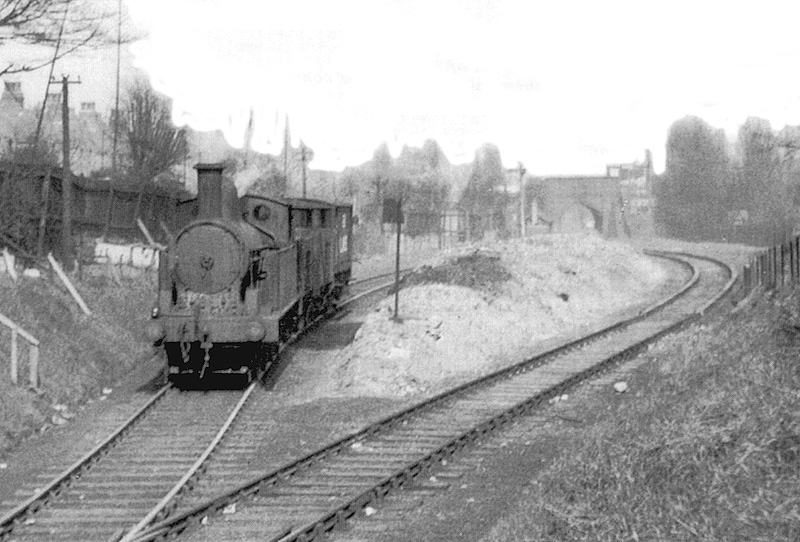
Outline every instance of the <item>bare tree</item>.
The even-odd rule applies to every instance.
[[[129,177],[135,180],[139,187],[139,192],[135,212],[138,217],[144,192],[148,184],[154,183],[157,177],[170,171],[172,167],[183,162],[188,150],[185,130],[177,128],[172,122],[169,101],[159,95],[147,84],[138,83],[130,92],[119,118],[121,132],[127,144]]]
[[[118,19],[121,15],[121,4],[107,0],[0,0],[0,49],[11,44],[44,46],[49,47],[58,45],[56,59],[61,58],[82,47],[94,45],[102,46],[117,42]],[[0,67],[0,76],[7,74],[32,71],[51,63],[54,59],[52,53],[45,53],[41,58],[33,60],[4,60]],[[124,43],[133,40],[132,36],[119,37]]]
[[[2,165],[0,169],[0,240],[20,251],[30,254],[35,251],[41,255],[43,245],[53,246],[58,244],[61,227],[60,222],[47,221],[48,216],[57,216],[59,212],[60,198],[46,197],[50,182],[49,174],[58,164],[58,156],[46,143],[38,146],[19,146],[6,150],[0,158]]]

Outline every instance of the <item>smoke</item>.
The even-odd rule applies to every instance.
[[[259,168],[256,165],[250,164],[245,169],[238,171],[234,174],[234,183],[236,187],[238,196],[241,197],[247,192],[250,187],[252,187],[259,178],[260,174]]]

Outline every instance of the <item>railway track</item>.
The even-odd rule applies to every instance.
[[[396,485],[401,486],[481,433],[503,425],[503,410],[519,411],[519,405],[539,402],[555,393],[541,385],[565,386],[544,381],[532,386],[521,377],[536,380],[542,375],[529,370],[560,354],[554,351],[513,370],[458,388],[372,426],[254,480],[245,477],[254,471],[248,460],[264,431],[263,402],[249,400],[247,409],[242,408],[254,388],[245,393],[225,392],[182,394],[166,388],[105,441],[20,506],[0,520],[0,540],[151,540],[164,533],[184,531],[191,522],[242,499],[242,495],[260,490],[259,496],[223,522],[213,518],[211,527],[187,534],[215,540],[214,527],[241,529],[263,531],[261,522],[246,519],[266,512],[273,530],[258,536],[297,539],[326,531]],[[538,372],[560,379],[576,368],[549,364]],[[531,392],[539,390],[539,399],[531,400]],[[589,339],[600,344],[600,335]],[[674,315],[665,318],[669,323],[676,319]],[[685,302],[695,307],[700,301]]]
[[[147,404],[97,447],[0,520],[0,539],[19,542],[52,540],[87,541],[106,541],[119,536],[138,522],[149,523],[159,518],[176,495],[187,487],[221,439],[253,390],[255,384],[243,392],[182,393],[168,387],[163,388]]]
[[[166,385],[136,412],[113,429],[109,436],[76,462],[50,479],[30,497],[15,507],[0,519],[0,540],[24,541],[29,540],[118,540],[128,530],[135,531],[167,514],[185,490],[195,485],[200,474],[208,468],[207,461],[255,388],[251,386],[244,392],[210,392],[198,394],[182,394]],[[256,414],[242,423],[232,447],[234,456],[222,454],[217,464],[240,462],[249,449],[236,444],[249,439],[248,425],[258,431],[260,415],[256,406]],[[394,273],[365,278],[355,282],[359,295],[345,300],[345,304],[392,285],[386,278]]]
[[[189,541],[246,540],[313,540],[351,518],[367,505],[380,501],[388,493],[413,482],[464,447],[507,425],[510,421],[609,367],[634,355],[654,340],[696,319],[723,295],[734,284],[731,270],[718,262],[682,255],[680,260],[695,270],[693,276],[676,295],[630,319],[516,365],[463,385],[395,414],[279,468],[242,482],[229,479],[223,485],[206,478],[206,487],[175,505],[175,514],[161,521],[157,521],[125,540],[141,542],[177,535]]]
[[[362,279],[351,281],[348,287],[349,291],[349,296],[341,301],[339,305],[341,307],[352,303],[368,295],[381,291],[394,285],[395,281],[395,272],[391,272]],[[400,270],[401,285],[403,277],[414,269],[412,268],[406,268]]]

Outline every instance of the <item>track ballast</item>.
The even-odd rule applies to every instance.
[[[641,315],[512,367],[449,391],[386,419],[275,471],[253,479],[230,491],[153,526],[135,540],[153,540],[163,535],[183,533],[188,541],[231,539],[246,540],[310,540],[333,529],[369,504],[379,501],[389,492],[414,481],[460,449],[477,441],[483,436],[505,426],[514,419],[597,373],[634,355],[652,341],[692,321],[732,284],[730,268],[720,263],[693,257],[680,258],[698,270],[677,296],[646,311]],[[219,515],[215,513],[234,504],[237,512]]]

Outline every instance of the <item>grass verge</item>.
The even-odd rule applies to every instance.
[[[38,279],[21,278],[16,284],[6,275],[0,275],[0,311],[40,340],[40,388],[36,391],[27,388],[27,343],[20,341],[20,385],[14,386],[7,375],[10,350],[10,332],[4,328],[0,329],[0,359],[7,361],[0,370],[0,451],[7,449],[28,434],[46,427],[55,412],[53,404],[73,406],[100,395],[103,387],[112,386],[152,352],[140,330],[149,313],[156,291],[155,280],[152,273],[126,277],[120,287],[100,276],[88,277],[75,285],[94,314],[89,317],[84,316],[74,301],[55,277],[45,277]]]
[[[593,413],[591,426],[562,430],[558,457],[531,481],[534,491],[499,520],[482,542],[537,540],[800,540],[800,379],[800,294],[792,292],[762,298],[751,310],[693,326],[656,344],[647,354],[647,362],[631,377],[632,388],[642,391],[635,397],[609,405],[587,405],[585,411]]]

